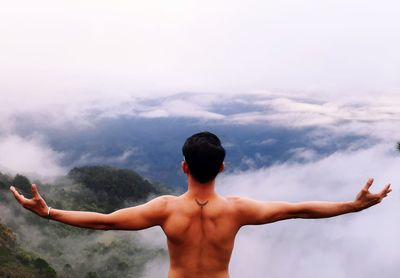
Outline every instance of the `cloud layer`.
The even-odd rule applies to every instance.
[[[0,119],[0,133],[3,137],[0,141],[0,148],[6,155],[1,158],[0,165],[15,171],[37,171],[42,175],[56,175],[61,173],[62,168],[59,163],[61,155],[46,143],[52,133],[73,131],[78,133],[82,131],[96,131],[96,125],[103,120],[125,117],[153,119],[192,119],[201,123],[235,126],[258,125],[265,125],[288,129],[309,130],[307,135],[311,143],[318,148],[325,148],[332,144],[334,139],[343,136],[357,136],[365,140],[365,145],[371,145],[381,141],[393,144],[400,138],[399,130],[393,127],[400,123],[400,97],[387,95],[364,98],[341,98],[333,99],[328,96],[307,94],[292,95],[265,92],[251,95],[236,95],[232,96],[213,94],[181,94],[159,97],[139,97],[127,96],[120,98],[110,96],[96,99],[59,100],[58,104],[37,103],[15,109],[11,106],[2,110],[3,115]],[[95,154],[83,153],[77,164],[123,162],[133,155],[134,146],[115,157],[99,157]],[[290,152],[301,160],[316,159],[319,155],[312,150],[301,147]],[[356,146],[348,145],[348,149],[361,147],[359,139]],[[277,143],[270,141],[264,141],[265,145]],[[34,132],[26,133],[26,128]]]
[[[28,138],[24,138],[14,135],[11,135],[0,138],[0,170],[15,173],[17,172],[26,174],[30,174],[30,176],[36,176],[39,174],[46,177],[64,174],[65,170],[59,165],[59,162],[63,154],[56,152],[49,147],[39,137]]]

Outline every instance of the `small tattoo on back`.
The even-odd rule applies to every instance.
[[[195,199],[196,203],[202,208],[208,204],[208,200],[204,202],[200,202],[199,200]]]

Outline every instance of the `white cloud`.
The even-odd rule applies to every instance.
[[[273,138],[268,138],[258,143],[261,145],[266,145],[268,146],[273,145],[277,143],[277,140]]]
[[[391,127],[400,122],[400,98],[397,96],[383,95],[379,97],[373,96],[366,98],[347,98],[330,99],[329,97],[317,96],[300,97],[296,96],[290,97],[287,96],[281,97],[265,95],[258,95],[253,104],[259,106],[262,110],[253,111],[231,115],[225,119],[228,122],[242,124],[267,123],[281,127],[298,128],[317,127],[330,130],[332,132],[339,134],[354,134],[374,137],[385,140],[390,140],[400,136],[400,133]]]
[[[42,141],[39,137],[25,138],[15,135],[9,135],[0,138],[0,166],[7,171],[15,172],[32,176],[40,175],[46,177],[59,175],[64,173],[65,171],[60,165],[60,160],[63,154],[53,150]]]
[[[201,106],[192,100],[174,99],[172,100],[168,100],[155,107],[149,107],[147,111],[137,114],[140,116],[148,118],[169,117],[185,117],[202,119],[219,120],[225,118],[224,115],[208,111],[207,110],[207,106]]]
[[[118,164],[126,162],[129,158],[135,154],[136,150],[135,148],[129,148],[125,150],[121,153],[121,154],[113,156],[101,156],[95,155],[91,153],[85,153],[80,156],[75,162],[74,160],[74,166],[79,165],[83,165],[104,164]]]
[[[308,149],[304,147],[298,147],[300,148],[296,148],[288,150],[288,154],[289,152],[292,156],[291,157],[292,160],[299,161],[299,160],[304,162],[305,161],[315,160],[316,158],[320,156],[315,150]]]

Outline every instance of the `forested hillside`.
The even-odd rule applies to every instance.
[[[51,278],[56,277],[56,273],[54,269],[50,267],[46,261],[39,257],[35,256],[35,255],[24,250],[17,242],[14,233],[6,226],[0,223],[0,277],[10,277],[33,278]]]
[[[19,206],[8,191],[9,185],[14,185],[26,196],[30,196],[30,182],[36,183],[43,197],[50,206],[62,209],[75,210],[87,210],[107,213],[121,208],[145,202],[149,198],[166,193],[168,189],[150,182],[133,171],[124,169],[118,169],[106,166],[86,166],[72,169],[66,176],[60,177],[53,183],[49,184],[38,181],[31,181],[22,175],[12,176],[0,173],[0,220],[9,227],[1,226],[0,241],[1,247],[0,259],[4,263],[0,263],[0,270],[4,272],[13,267],[21,272],[30,270],[31,276],[10,276],[14,277],[68,277],[140,277],[146,264],[154,258],[167,256],[164,246],[155,244],[148,244],[136,232],[98,231],[81,229],[40,218]],[[47,276],[43,276],[45,264],[48,268]],[[26,251],[19,248],[15,240],[26,249]],[[40,276],[33,276],[41,272]]]

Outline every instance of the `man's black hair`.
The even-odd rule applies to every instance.
[[[219,139],[216,135],[209,132],[201,132],[190,136],[192,137],[187,138],[182,148],[182,152],[189,169],[190,173],[194,178],[196,180],[201,183],[206,183],[214,179],[219,172],[225,157],[225,151]]]

